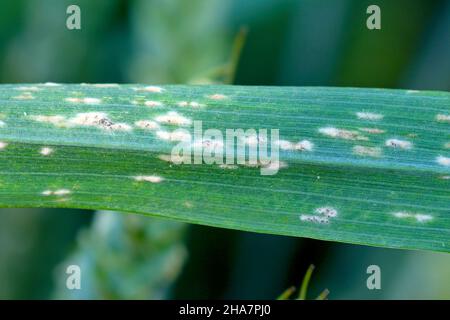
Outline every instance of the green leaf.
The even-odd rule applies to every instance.
[[[242,230],[389,247],[432,250],[449,252],[450,246],[450,150],[450,93],[442,92],[343,88],[207,86],[77,85],[38,84],[34,85],[0,85],[0,147],[0,207],[61,207],[117,210],[159,216],[194,223]],[[279,129],[280,170],[274,175],[261,175],[262,168],[246,164],[222,166],[215,164],[175,164],[168,161],[172,150],[180,136],[172,133],[181,126],[193,135],[193,121],[202,121],[203,132],[214,127],[225,135],[226,129]]]

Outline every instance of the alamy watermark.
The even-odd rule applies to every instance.
[[[81,270],[80,266],[76,265],[69,265],[66,269],[66,274],[68,275],[66,279],[66,288],[70,290],[80,290],[81,288]]]
[[[170,133],[159,133],[162,135],[166,134],[166,139],[180,141],[172,149],[170,160],[175,164],[195,164],[240,165],[260,168],[261,175],[273,175],[277,173],[280,167],[279,154],[279,129],[263,129],[226,129],[224,132],[218,129],[211,129],[203,130],[203,126],[202,121],[193,121],[193,135],[186,129],[178,129]]]
[[[381,10],[379,6],[377,5],[371,5],[367,7],[366,13],[371,15],[366,19],[366,25],[369,30],[380,30],[381,28]]]
[[[380,290],[381,288],[381,268],[377,265],[371,265],[367,267],[366,273],[370,275],[367,279],[366,284],[367,288],[370,290]]]
[[[66,25],[67,29],[72,30],[80,30],[81,28],[81,10],[79,6],[77,5],[69,5],[66,10],[66,13],[69,15],[66,20]]]

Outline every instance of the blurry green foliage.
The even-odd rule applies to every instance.
[[[145,219],[140,216],[114,212],[100,211],[96,215],[91,227],[80,234],[77,250],[59,266],[56,273],[59,284],[55,298],[74,299],[158,299],[166,297],[173,281],[183,264],[186,253],[185,247],[181,241],[184,233],[184,224],[154,219]],[[67,290],[66,285],[67,276],[65,272],[69,265],[78,265],[81,269],[81,290]]]

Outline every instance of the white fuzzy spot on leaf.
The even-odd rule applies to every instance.
[[[78,114],[74,117],[67,122],[73,125],[84,126],[108,126],[112,125],[112,123],[108,118],[107,114],[102,112],[89,112],[85,113],[80,113]]]
[[[427,222],[433,219],[433,218],[431,215],[419,213],[414,213],[399,211],[401,212],[394,212],[393,215],[398,218],[402,219],[409,218],[414,219],[418,222],[423,223],[423,222]]]
[[[147,87],[139,88],[134,89],[138,91],[143,91],[155,93],[161,93],[165,90],[161,87],[155,86],[145,86]]]
[[[80,85],[85,86],[87,86],[97,88],[116,88],[120,87],[119,84],[113,83],[97,83],[93,84],[87,83],[83,83]]]
[[[98,98],[87,97],[83,98],[69,98],[71,97],[64,99],[68,102],[75,103],[92,104],[101,104],[102,102],[102,100]]]
[[[40,153],[41,155],[46,156],[47,156],[53,153],[54,150],[52,148],[48,147],[43,147],[42,149],[41,147]]]
[[[299,216],[301,221],[317,223],[321,224],[325,224],[329,222],[329,220],[328,218],[314,215],[309,215],[303,214]]]
[[[165,179],[161,178],[163,177],[152,175],[148,176],[138,176],[134,177],[134,180],[139,181],[144,181],[154,183],[158,183],[163,181]]]
[[[16,90],[23,91],[40,91],[41,89],[41,88],[34,86],[23,86],[15,88]]]
[[[171,111],[163,115],[158,116],[154,119],[158,122],[166,124],[177,125],[189,125],[191,124],[191,120],[181,115],[174,111]]]
[[[356,114],[359,119],[368,120],[373,120],[371,121],[379,120],[383,119],[384,116],[380,114],[368,112],[357,112]]]
[[[189,101],[181,101],[176,104],[180,107],[188,107],[197,108],[204,107],[204,105],[199,103],[195,101],[187,102]]]
[[[381,148],[377,147],[369,147],[357,145],[353,147],[353,153],[360,156],[380,157],[382,153],[382,152]]]
[[[158,101],[148,100],[144,102],[144,105],[148,107],[161,107],[163,104],[160,102]]]
[[[34,99],[34,96],[32,96],[31,92],[24,92],[24,93],[18,96],[13,97],[13,99],[20,100],[30,100]]]
[[[436,116],[436,120],[439,122],[446,122],[450,123],[450,115],[444,114],[437,114]]]
[[[222,94],[217,94],[219,93],[208,96],[210,99],[215,100],[223,100],[227,98],[227,96]]]
[[[105,130],[114,131],[130,131],[133,129],[130,125],[123,123],[113,123],[108,117],[106,113],[100,112],[88,112],[86,113],[80,113],[71,118],[67,119],[65,117],[57,115],[58,116],[45,116],[41,115],[35,116],[31,116],[31,120],[32,119],[39,122],[50,123],[58,127],[90,126],[100,128]]]
[[[67,189],[59,189],[54,191],[50,190],[46,190],[42,192],[42,195],[47,196],[52,196],[50,195],[59,196],[64,196],[72,193],[71,192],[71,191]]]
[[[282,150],[293,150],[294,148],[294,144],[291,142],[287,140],[279,140],[275,142],[279,147]]]
[[[327,217],[331,218],[336,217],[338,213],[336,209],[331,207],[321,207],[319,208],[318,208],[314,211],[318,214],[321,214]]]
[[[425,214],[416,214],[415,217],[418,222],[426,222],[432,220],[433,218],[432,216]]]
[[[439,156],[436,158],[436,162],[441,165],[446,166],[450,166],[450,159],[449,157]]]
[[[372,134],[380,134],[385,133],[385,130],[383,130],[376,128],[359,128],[359,130]]]
[[[294,149],[300,151],[312,151],[314,146],[314,145],[311,141],[307,140],[303,140],[295,144]]]
[[[412,143],[408,141],[404,140],[396,139],[388,139],[387,141],[386,139],[385,145],[389,147],[403,149],[411,149],[412,147]]]
[[[325,127],[319,129],[319,132],[324,135],[331,137],[336,138],[347,140],[368,140],[368,138],[362,135],[357,131],[342,129],[340,129],[332,127]]]
[[[150,130],[154,130],[159,128],[159,126],[156,122],[149,120],[138,120],[140,121],[136,121],[135,124],[136,126],[142,129]]]

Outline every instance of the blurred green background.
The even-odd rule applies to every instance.
[[[25,82],[137,82],[157,84],[222,82],[229,78],[237,51],[235,43],[242,26],[248,31],[233,83],[245,85],[344,86],[450,90],[450,1],[408,0],[367,1],[363,0],[221,0],[2,0],[0,4],[0,81],[4,83]],[[290,285],[298,285],[309,264],[316,264],[309,291],[309,298],[314,298],[325,288],[330,289],[329,299],[450,299],[450,254],[383,249],[288,237],[264,235],[191,225],[121,213],[47,209],[0,209],[0,299],[26,298],[37,299],[57,298],[117,299],[180,298],[275,298]],[[82,290],[66,290],[66,267],[71,264],[79,264],[82,271]],[[366,27],[366,9],[372,3],[381,7],[382,30],[369,31]],[[366,268],[372,264],[380,265],[382,274],[382,290],[368,290]],[[66,9],[72,3],[81,7],[81,30],[68,30]]]

